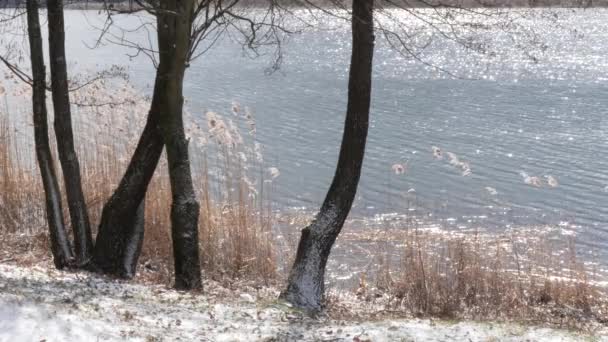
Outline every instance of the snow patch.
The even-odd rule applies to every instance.
[[[308,318],[284,303],[274,300],[278,293],[272,289],[242,292],[228,290],[206,280],[204,294],[194,294],[179,292],[156,285],[143,285],[112,280],[91,274],[62,272],[35,267],[27,268],[0,264],[0,341],[142,341],[172,340],[195,341],[358,341],[368,340],[377,341],[495,341],[575,341],[591,337],[566,331],[509,324],[462,322],[454,323],[415,319],[386,320],[362,322],[324,318]],[[596,340],[608,342],[608,336],[606,332],[595,336]]]

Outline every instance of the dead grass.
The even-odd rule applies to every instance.
[[[192,138],[199,138],[204,135],[205,145],[194,145],[193,169],[197,194],[201,204],[199,233],[201,257],[205,274],[218,278],[246,279],[267,284],[276,280],[275,254],[271,237],[272,218],[268,201],[256,192],[263,193],[264,181],[259,179],[258,186],[252,185],[250,171],[241,167],[241,158],[254,156],[254,146],[241,137],[237,124],[225,123],[226,133],[237,142],[226,141],[219,133],[214,135],[204,129],[189,132]],[[12,115],[0,112],[0,244],[9,247],[0,252],[0,260],[13,260],[28,264],[50,259],[46,226],[43,189],[38,172],[28,121],[20,122]],[[113,115],[116,108],[93,107],[83,109],[88,116],[88,122],[75,115],[75,132],[79,150],[84,190],[92,226],[96,230],[103,206],[120,180],[136,143],[144,120],[130,120],[119,117],[125,111],[140,110],[134,102],[126,105],[131,107]],[[169,284],[172,280],[172,248],[170,236],[170,215],[171,195],[166,162],[163,156],[146,196],[146,229],[144,246],[140,260],[143,265],[141,275],[144,279]],[[208,163],[201,151],[214,150],[214,163]],[[91,131],[91,125],[100,133],[89,137],[82,133]],[[64,216],[69,228],[69,218],[64,194]],[[31,139],[29,144],[23,144],[20,135],[27,135]],[[243,122],[254,119],[242,116]],[[60,169],[57,161],[56,172],[60,175]]]
[[[381,260],[373,273],[362,273],[356,293],[359,300],[379,305],[389,312],[405,313],[418,317],[439,317],[447,319],[498,320],[515,320],[532,324],[541,323],[587,330],[608,324],[608,293],[605,287],[600,286],[597,282],[602,276],[597,273],[596,263],[589,262],[585,264],[579,257],[575,241],[572,237],[559,240],[552,240],[549,233],[538,230],[514,231],[504,235],[472,233],[449,233],[444,231],[417,229],[410,229],[397,232],[385,231],[385,240],[395,242],[396,258],[381,252],[376,256]]]
[[[374,313],[485,320],[491,319],[549,323],[587,329],[586,325],[606,324],[608,315],[608,298],[605,290],[595,283],[599,276],[593,266],[581,260],[574,240],[562,237],[557,244],[546,235],[523,230],[502,235],[474,233],[460,234],[421,229],[409,222],[393,229],[373,228],[353,229],[351,222],[339,240],[333,256],[347,262],[362,259],[367,267],[352,270],[360,279],[355,302],[347,309],[333,302],[329,311],[345,316],[355,306],[360,306],[359,315]],[[294,229],[290,235],[276,226],[302,228],[305,224],[300,218],[274,218],[270,204],[272,178],[278,174],[263,168],[259,147],[254,143],[255,125],[250,113],[235,106],[233,113],[250,131],[241,137],[238,125],[215,114],[207,116],[207,129],[193,128],[189,130],[194,152],[193,169],[197,193],[201,203],[200,222],[200,251],[206,276],[229,283],[236,280],[268,285],[281,280],[294,253],[299,230]],[[10,121],[16,116],[0,114],[0,262],[11,261],[26,265],[45,263],[51,267],[42,187],[35,162],[30,127]],[[75,121],[85,192],[93,227],[98,224],[102,207],[122,176],[144,120],[132,117],[133,113],[146,113],[137,103],[146,101],[132,101],[126,109],[95,107],[87,115],[88,121]],[[169,284],[172,280],[172,256],[169,219],[170,197],[166,163],[163,159],[151,183],[146,200],[146,232],[138,280]],[[82,133],[92,131],[100,133],[91,136]],[[365,248],[371,244],[376,243],[377,249]]]

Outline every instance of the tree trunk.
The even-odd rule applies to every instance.
[[[49,46],[52,95],[55,119],[54,123],[59,157],[61,163],[75,243],[76,261],[79,266],[85,266],[90,262],[93,245],[88,214],[82,189],[79,164],[74,145],[68,87],[65,47],[65,39],[63,9],[63,0],[47,0],[49,39]]]
[[[43,53],[42,38],[39,19],[38,0],[26,0],[27,12],[28,34],[30,49],[30,56],[32,68],[33,90],[33,113],[36,153],[45,192],[46,211],[51,243],[51,249],[55,266],[59,269],[69,266],[73,263],[73,256],[69,240],[65,228],[61,199],[61,195],[55,171],[49,142],[46,100],[46,76]]]
[[[116,190],[104,207],[94,250],[94,265],[104,273],[124,278],[130,278],[135,275],[137,262],[143,241],[144,235],[144,201],[147,188],[157,166],[164,146],[162,136],[158,128],[159,110],[159,86],[162,81],[157,74],[151,108],[148,115],[147,122],[126,172]]]
[[[295,260],[289,275],[287,288],[281,293],[281,297],[296,306],[313,312],[321,310],[324,291],[324,279],[326,264],[332,247],[341,230],[350,210],[355,197],[363,162],[368,129],[371,92],[372,63],[374,44],[373,13],[373,0],[354,0],[352,16],[352,51],[348,90],[348,102],[343,137],[336,172],[329,190],[319,212],[311,225],[303,229]]]
[[[157,16],[157,22],[159,53],[159,61],[158,72],[163,81],[160,102],[160,125],[166,148],[172,195],[171,219],[173,248],[175,269],[175,288],[184,290],[201,288],[202,284],[201,280],[198,241],[198,227],[199,205],[195,195],[191,175],[188,147],[188,142],[185,135],[182,112],[183,102],[183,81],[190,44],[190,36],[193,17],[194,0],[166,0],[161,2],[161,11]]]

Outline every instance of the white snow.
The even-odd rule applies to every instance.
[[[594,336],[583,335],[563,330],[507,324],[464,322],[455,323],[425,320],[388,320],[361,322],[323,318],[311,319],[281,302],[273,300],[277,294],[275,290],[269,289],[256,290],[252,288],[231,290],[223,288],[216,283],[207,281],[203,294],[192,294],[173,291],[162,286],[113,281],[90,274],[62,272],[35,267],[22,267],[0,264],[0,341],[135,341],[385,341],[577,341],[581,340],[608,341],[605,331]]]

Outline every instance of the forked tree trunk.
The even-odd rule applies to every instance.
[[[190,36],[193,18],[194,0],[165,0],[160,2],[162,11],[157,14],[157,23],[159,54],[159,62],[158,71],[163,81],[160,102],[160,125],[166,148],[172,195],[171,220],[175,273],[175,288],[180,289],[197,289],[202,287],[198,243],[198,227],[199,205],[194,190],[191,174],[187,140],[184,131],[182,110],[183,104],[183,81],[190,44]]]
[[[49,143],[46,100],[46,76],[43,53],[42,38],[39,19],[38,0],[26,0],[27,12],[28,34],[30,49],[30,57],[32,69],[33,89],[33,113],[36,153],[45,192],[46,212],[51,244],[51,249],[55,266],[59,269],[69,266],[73,263],[73,256],[68,236],[65,229],[61,199],[61,195],[54,167],[53,159]]]
[[[148,115],[147,122],[126,172],[117,188],[103,209],[102,215],[94,250],[94,261],[95,267],[104,273],[124,278],[130,278],[135,275],[137,263],[143,242],[144,234],[144,202],[146,191],[160,158],[164,144],[158,127],[159,111],[159,85],[162,81],[157,74],[151,108]]]
[[[55,119],[54,123],[59,157],[61,164],[68,203],[72,228],[74,235],[74,241],[77,266],[86,266],[91,260],[93,246],[89,220],[87,209],[82,188],[79,163],[74,144],[69,97],[65,48],[65,39],[63,9],[63,0],[48,0],[47,2],[51,80],[51,87]]]
[[[356,194],[362,166],[368,129],[371,88],[372,62],[374,45],[373,12],[373,0],[353,0],[352,21],[352,52],[349,77],[347,110],[341,147],[336,172],[329,190],[319,212],[311,225],[303,228],[294,263],[289,275],[287,288],[281,293],[281,297],[296,306],[313,312],[321,310],[324,293],[324,279],[326,264],[332,247],[341,230],[350,210]]]

